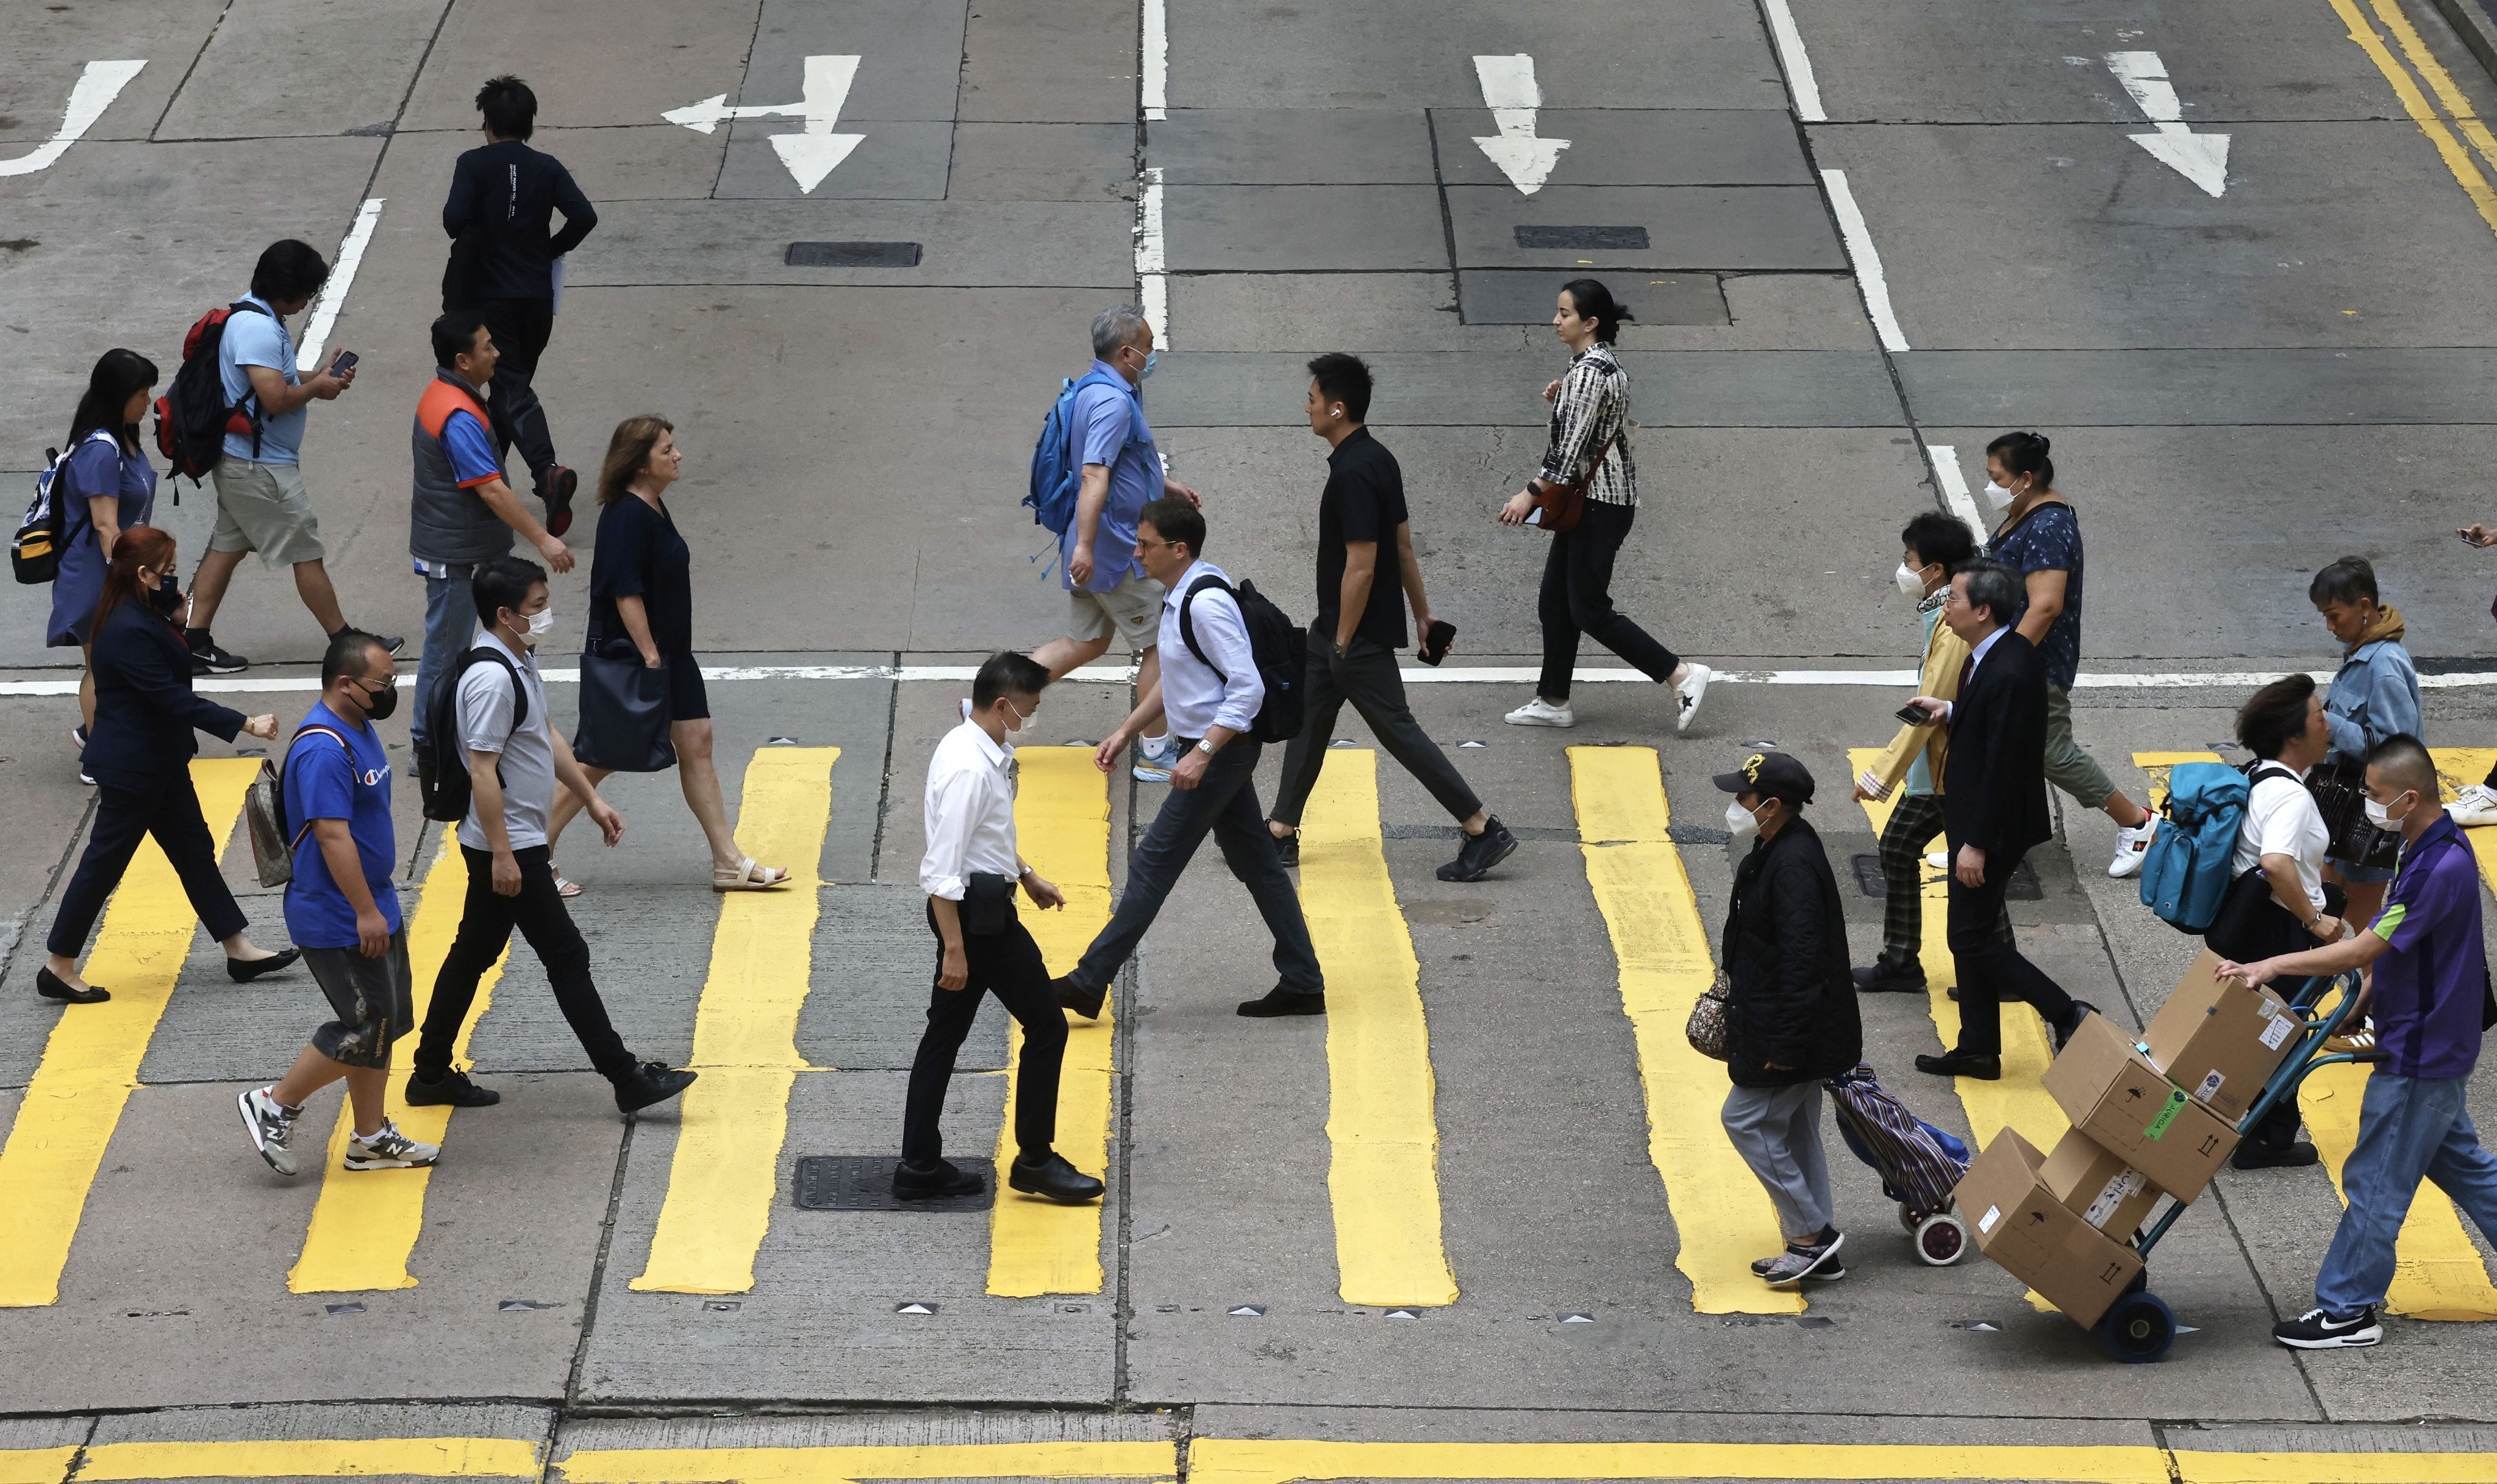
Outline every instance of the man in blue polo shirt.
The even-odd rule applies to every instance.
[[[388,751],[371,721],[392,715],[397,700],[395,660],[376,636],[345,628],[332,639],[322,662],[323,697],[307,713],[281,765],[282,825],[293,843],[293,873],[285,897],[286,925],[337,1018],[319,1028],[292,1069],[278,1083],[238,1094],[239,1113],[255,1149],[275,1172],[292,1177],[299,1168],[290,1136],[309,1095],[344,1078],[355,1120],[343,1165],[353,1171],[430,1166],[439,1149],[405,1137],[383,1112],[392,1044],[412,1026],[411,970],[393,872],[396,857]]]
[[[2258,987],[2275,978],[2335,974],[2372,965],[2372,1012],[2385,1060],[2375,1066],[2364,1092],[2356,1143],[2341,1174],[2347,1205],[2316,1282],[2317,1308],[2274,1327],[2275,1341],[2299,1350],[2369,1346],[2383,1338],[2377,1315],[2395,1271],[2395,1242],[2422,1178],[2433,1182],[2497,1242],[2497,1159],[2481,1147],[2466,1104],[2467,1087],[2486,1030],[2497,1019],[2486,969],[2477,865],[2470,845],[2441,805],[2437,772],[2423,743],[2397,733],[2376,743],[2367,754],[2366,792],[2371,821],[2400,831],[2404,842],[2389,899],[2371,929],[2342,943],[2244,965],[2225,962],[2217,972]]]

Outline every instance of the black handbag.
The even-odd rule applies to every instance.
[[[581,656],[580,721],[572,750],[582,765],[621,773],[655,773],[675,767],[668,669],[647,667],[630,640],[619,639],[593,647]]]
[[[2327,858],[2372,868],[2390,868],[2395,865],[2403,842],[2399,832],[2378,828],[2365,816],[2364,765],[2349,759],[2323,763],[2311,771],[2307,780],[2328,833]]]

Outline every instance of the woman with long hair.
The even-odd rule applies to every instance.
[[[89,384],[74,415],[53,490],[62,511],[64,541],[46,638],[47,646],[90,648],[91,625],[102,590],[106,566],[124,529],[149,524],[159,477],[142,450],[140,427],[159,374],[154,363],[135,351],[118,348],[107,351],[91,369]],[[95,720],[95,690],[90,652],[79,687],[80,722],[72,732],[83,748]]]
[[[96,692],[96,721],[81,759],[101,797],[87,847],[59,903],[47,942],[48,958],[37,974],[38,992],[47,998],[80,1004],[107,1000],[109,992],[82,979],[76,962],[108,900],[118,885],[142,837],[152,835],[177,873],[192,906],[226,954],[228,974],[246,983],[295,963],[296,949],[273,953],[255,946],[245,934],[245,919],[218,868],[218,844],[205,821],[189,770],[198,729],[229,742],[240,731],[268,741],[277,735],[274,715],[245,716],[194,694],[189,654],[176,626],[186,605],[172,583],[178,564],[174,537],[150,525],[123,529],[104,569],[100,597],[88,629]]]
[[[739,850],[713,762],[713,731],[699,660],[692,652],[690,552],[663,499],[664,492],[680,476],[683,457],[673,441],[673,425],[657,415],[639,415],[620,422],[612,436],[596,491],[600,507],[591,578],[591,608],[585,648],[591,653],[637,652],[646,668],[666,672],[671,734],[683,796],[706,834],[712,859],[711,886],[715,892],[774,889],[790,882],[788,869],[759,865]],[[583,805],[568,789],[558,795],[547,832],[552,845]],[[612,775],[613,770],[584,765],[593,785]],[[558,890],[569,898],[581,890],[557,871]]]
[[[1552,408],[1549,450],[1537,475],[1502,507],[1501,522],[1522,526],[1536,507],[1538,494],[1564,483],[1585,485],[1584,511],[1574,529],[1553,532],[1537,601],[1544,657],[1535,699],[1505,715],[1508,723],[1567,728],[1575,723],[1568,698],[1581,633],[1592,637],[1655,680],[1670,684],[1676,692],[1675,730],[1686,731],[1694,719],[1713,673],[1707,666],[1683,660],[1613,607],[1608,588],[1616,556],[1629,532],[1638,501],[1628,381],[1612,351],[1621,324],[1634,318],[1597,279],[1576,279],[1559,291],[1553,327],[1574,357],[1566,374],[1542,390]]]

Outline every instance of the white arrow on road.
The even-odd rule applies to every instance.
[[[1538,138],[1535,133],[1536,111],[1541,107],[1541,94],[1534,76],[1533,56],[1524,53],[1511,55],[1478,55],[1473,58],[1486,106],[1492,111],[1499,135],[1472,139],[1522,194],[1532,196],[1543,187],[1556,165],[1560,151],[1570,146],[1568,140]]]
[[[803,193],[809,193],[864,141],[864,135],[833,132],[862,58],[856,55],[811,55],[805,58],[801,101],[791,105],[728,107],[725,93],[662,114],[663,118],[708,136],[722,122],[730,119],[799,116],[805,120],[801,133],[773,136],[770,142]]]
[[[2182,107],[2156,51],[2108,52],[2105,62],[2159,132],[2127,137],[2215,199],[2224,194],[2230,135],[2194,133],[2182,119]]]
[[[28,154],[0,163],[0,177],[37,173],[56,162],[102,115],[122,89],[146,65],[143,59],[101,60],[87,62],[71,94],[60,129],[47,142]]]

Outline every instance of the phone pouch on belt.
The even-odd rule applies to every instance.
[[[967,876],[964,896],[959,907],[962,928],[966,936],[993,936],[1005,932],[1016,884],[1015,879],[995,873],[975,872]]]

